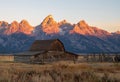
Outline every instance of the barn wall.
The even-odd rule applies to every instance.
[[[0,56],[0,61],[14,61],[14,56]]]
[[[64,46],[59,40],[57,40],[52,43],[49,51],[65,51]]]
[[[34,56],[33,62],[42,62],[40,63],[45,62],[43,63],[47,62],[48,63],[58,61],[75,61],[76,56],[70,53],[68,53],[61,51],[48,51],[48,52],[36,55],[37,56]]]

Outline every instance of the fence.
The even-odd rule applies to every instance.
[[[84,55],[79,55],[77,61],[80,62],[120,62],[120,54],[88,54]]]

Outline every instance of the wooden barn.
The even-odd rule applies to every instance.
[[[32,45],[30,49],[30,51],[34,52],[39,51],[44,51],[44,53],[40,53],[33,56],[32,58],[32,62],[42,62],[40,63],[47,62],[59,61],[64,60],[70,60],[74,61],[77,57],[78,56],[74,54],[69,52],[66,52],[63,44],[59,39],[54,39],[52,40],[36,40]]]

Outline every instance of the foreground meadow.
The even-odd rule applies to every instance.
[[[20,63],[0,62],[0,82],[120,82],[120,63],[76,63],[76,64],[68,62],[69,63],[64,62],[60,62],[49,64],[40,65],[38,64],[30,64]]]

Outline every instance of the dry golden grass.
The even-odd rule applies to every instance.
[[[50,64],[40,65],[36,64],[32,64],[18,63],[0,62],[0,82],[120,82],[120,63],[117,64],[113,63],[79,63],[75,64],[71,62],[59,62]]]

